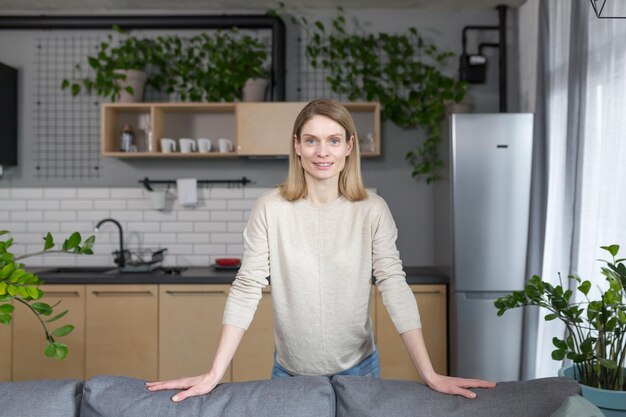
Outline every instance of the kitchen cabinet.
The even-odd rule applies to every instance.
[[[272,307],[271,290],[269,286],[263,289],[262,297],[259,303],[252,322],[245,334],[232,362],[232,380],[235,382],[270,379],[274,361],[273,316]]]
[[[425,344],[435,371],[444,375],[448,374],[447,357],[447,293],[445,285],[409,285],[417,301],[420,314]],[[421,380],[407,352],[403,342],[394,325],[383,303],[381,294],[377,291],[376,308],[377,332],[376,332],[379,355],[381,363],[381,378],[388,379]]]
[[[291,132],[296,116],[304,106],[306,102],[266,102],[262,103],[106,103],[101,106],[101,151],[103,156],[122,158],[197,158],[251,156],[287,156],[289,152]],[[355,122],[360,143],[362,156],[377,156],[381,154],[380,135],[380,104],[373,102],[351,102],[343,103],[350,112]],[[179,148],[176,152],[165,153],[161,151],[160,142],[161,138],[170,138],[177,142],[180,138],[207,138],[211,140],[212,148],[210,152],[202,153],[197,152],[181,153]],[[125,124],[130,124],[134,130],[137,152],[120,152],[120,135]],[[219,153],[218,148],[218,138],[230,139],[233,144],[232,152]]]
[[[158,380],[167,380],[206,373],[211,367],[222,326],[223,312],[230,285],[217,285],[206,284],[202,285],[160,285],[159,292],[159,373]],[[231,382],[231,371],[230,366],[221,382]]]
[[[11,381],[12,353],[12,324],[0,324],[0,382],[6,382]]]
[[[293,124],[298,114],[307,103],[303,102],[275,102],[273,103],[239,103],[237,111],[238,154],[249,156],[289,156]],[[361,146],[360,147],[363,156],[373,156],[380,155],[380,108],[379,103],[367,103],[342,103],[350,112],[354,120]]]
[[[233,157],[237,155],[234,151],[236,142],[235,120],[236,114],[236,103],[108,103],[101,106],[101,150],[103,156],[111,156],[121,158],[148,158],[152,157],[181,158]],[[162,153],[160,142],[161,138],[169,138],[177,142],[181,138],[189,138],[193,139],[204,138],[211,139],[212,147],[211,151],[207,153],[191,152],[181,154],[178,142],[175,153]],[[120,152],[120,135],[125,124],[130,124],[133,128],[137,152]],[[218,138],[225,138],[233,141],[233,151],[222,153],[218,152]]]
[[[44,350],[47,344],[42,325],[36,316],[26,307],[22,303],[14,302],[15,308],[13,322],[13,337],[12,380],[17,381],[36,379],[54,379],[73,378],[80,379],[84,378],[85,308],[85,285],[48,285],[40,287],[44,292],[44,296],[38,301],[53,305],[59,302],[53,314],[57,314],[67,309],[68,313],[59,320],[47,324],[50,331],[68,324],[74,325],[74,329],[70,334],[56,339],[56,341],[68,345],[69,351],[67,357],[63,360],[58,360],[44,356]]]
[[[103,374],[120,375],[153,381],[157,379],[158,327],[158,285],[139,285],[121,284],[119,285],[87,285],[85,326],[86,332],[85,355],[85,377],[89,378]]]

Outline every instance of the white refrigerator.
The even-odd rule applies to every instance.
[[[512,310],[499,318],[493,303],[497,298],[514,290],[524,289],[530,195],[533,120],[533,114],[497,113],[493,114],[452,114],[442,130],[441,152],[444,163],[443,179],[435,185],[435,242],[436,264],[449,268],[451,277],[450,296],[450,375],[499,381],[519,380],[521,375],[523,309]]]

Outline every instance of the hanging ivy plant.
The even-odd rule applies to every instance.
[[[441,51],[434,45],[426,42],[414,26],[405,33],[399,34],[380,33],[372,34],[348,32],[343,9],[339,7],[337,15],[332,21],[331,27],[327,28],[321,21],[315,21],[311,26],[304,17],[295,20],[304,25],[308,33],[308,43],[306,47],[306,54],[314,68],[326,70],[331,74],[326,77],[333,92],[345,95],[350,100],[362,99],[380,102],[382,118],[390,121],[403,128],[422,128],[426,134],[425,140],[415,149],[406,154],[406,158],[413,166],[412,176],[424,178],[429,183],[441,177],[442,161],[438,154],[438,144],[440,140],[440,126],[445,116],[446,103],[462,101],[468,84],[445,75],[442,71],[454,54],[446,51]],[[357,29],[361,25],[354,19]]]

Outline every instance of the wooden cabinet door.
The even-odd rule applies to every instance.
[[[230,285],[209,285],[160,285],[159,292],[159,380],[167,380],[196,375],[208,372],[212,364],[221,331],[223,314],[227,296]],[[230,366],[221,382],[228,382],[232,379]]]
[[[273,368],[274,358],[273,322],[272,301],[269,286],[263,290],[262,296],[251,324],[245,334],[232,362],[232,380],[236,382],[269,379]]]
[[[445,285],[410,285],[411,289],[415,296],[419,309],[425,342],[431,361],[436,372],[444,375],[448,374],[447,359],[447,297]],[[398,334],[383,303],[381,294],[377,292],[377,340],[381,365],[381,377],[387,379],[421,380],[408,354],[401,338]]]
[[[275,102],[265,103],[237,103],[237,151],[239,155],[278,156],[288,156],[292,142],[291,137],[293,124],[298,114],[306,104],[306,102]]]
[[[153,381],[157,379],[157,350],[158,285],[133,285],[125,284],[123,285],[87,285],[86,310],[86,379],[103,374],[120,375]]]
[[[11,381],[12,353],[12,324],[0,324],[0,382],[7,382]],[[12,305],[12,302],[8,303]]]
[[[85,285],[49,285],[40,287],[45,294],[40,301],[52,305],[62,301],[55,308],[53,314],[57,314],[67,309],[68,313],[59,320],[47,324],[49,332],[67,324],[74,324],[74,330],[67,336],[56,338],[56,341],[68,345],[69,352],[65,360],[58,360],[44,356],[44,350],[47,344],[42,326],[38,318],[25,306],[21,303],[14,301],[15,309],[13,323],[13,359],[12,380],[19,381],[37,379],[43,379],[84,378],[84,345],[85,329],[84,322],[85,300]]]

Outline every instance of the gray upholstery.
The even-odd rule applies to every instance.
[[[5,383],[0,383],[0,417],[77,417],[82,394],[83,382],[78,380],[56,380],[54,381],[32,381]]]
[[[336,376],[332,381],[337,400],[337,417],[357,416],[362,417],[392,416],[397,417],[411,416],[484,417],[546,417],[558,409],[566,398],[580,393],[579,385],[573,380],[565,378],[546,378],[520,382],[502,382],[492,389],[476,389],[477,397],[473,399],[468,399],[458,396],[451,396],[434,392],[424,385],[416,382],[387,380],[366,377]]]
[[[218,385],[209,395],[189,398],[179,403],[172,402],[171,398],[177,391],[148,392],[143,381],[124,377],[108,376],[99,376],[86,381],[84,389],[81,417],[205,417],[240,417],[244,416],[271,417],[287,416],[308,417],[333,417],[335,413],[335,401],[330,382],[326,377],[299,377]]]

